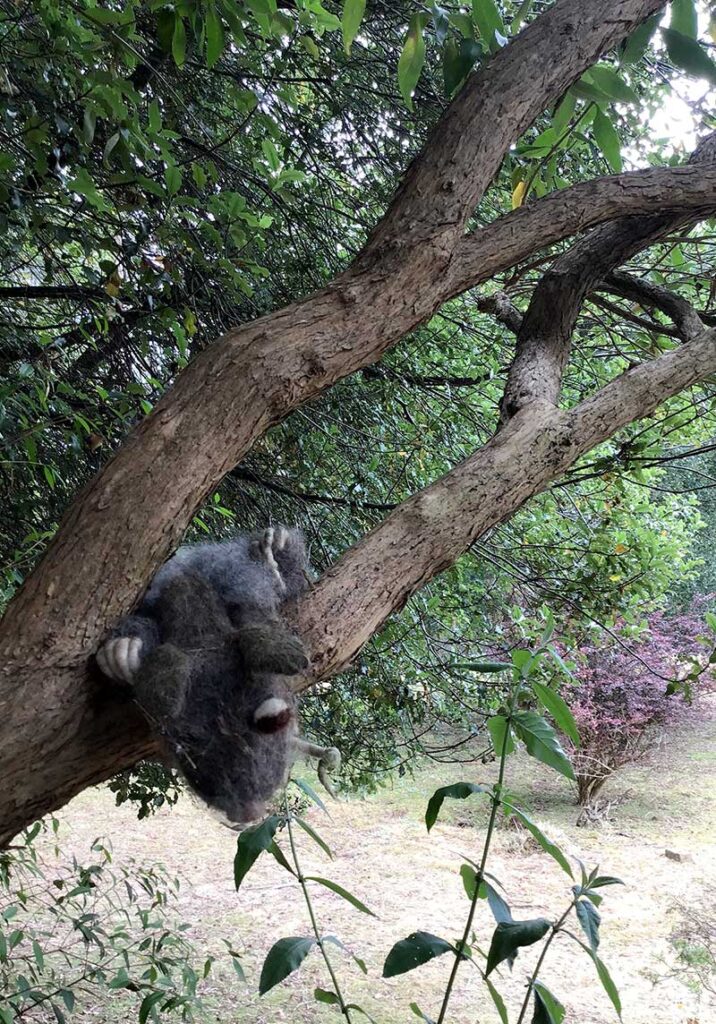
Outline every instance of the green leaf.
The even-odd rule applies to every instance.
[[[486,899],[496,922],[509,922],[513,920],[510,907],[501,895],[484,877],[480,886],[479,898]],[[471,865],[466,863],[461,866],[460,873],[467,896],[471,899],[474,897],[475,887],[477,883],[477,870]]]
[[[515,745],[513,735],[506,716],[496,715],[488,719],[486,725],[491,738],[494,751],[497,757],[506,756],[515,751]]]
[[[332,891],[354,906],[358,910],[370,916],[377,917],[368,907],[353,895],[335,882],[318,876],[306,876],[306,880],[310,880],[318,883]]]
[[[225,37],[223,25],[213,5],[207,12],[205,24],[207,59],[207,67],[210,69],[216,64],[224,50],[225,44]]]
[[[589,882],[589,889],[591,889],[613,885],[623,885],[624,883],[622,880],[613,876],[598,876]]]
[[[580,941],[576,940],[580,946],[590,957],[594,963],[600,980],[604,989],[608,996],[620,1020],[622,1019],[622,1006],[618,990],[605,964],[601,960],[590,948]]]
[[[535,998],[535,1009],[532,1024],[562,1024],[566,1012],[564,1007],[543,983],[536,981],[532,984]]]
[[[513,664],[506,662],[471,662],[467,663],[455,663],[449,667],[460,670],[467,670],[482,673],[494,673],[511,670]]]
[[[572,879],[573,876],[572,869],[566,857],[560,848],[546,836],[536,824],[528,816],[525,812],[511,804],[507,799],[503,798],[503,805],[507,811],[517,817],[519,821],[523,824],[545,852],[549,854]]]
[[[234,861],[234,876],[235,886],[238,891],[244,878],[261,853],[269,849],[274,841],[274,836],[282,819],[278,816],[274,815],[269,817],[259,825],[248,828],[241,833],[237,842],[237,850]]]
[[[579,900],[576,905],[576,912],[579,923],[589,942],[590,947],[593,953],[596,954],[599,944],[600,939],[599,934],[599,928],[601,921],[601,917],[595,906],[587,900]]]
[[[185,61],[186,51],[186,33],[183,20],[180,16],[175,16],[174,28],[171,47],[174,60],[178,67],[182,67]]]
[[[289,863],[280,847],[278,845],[275,840],[274,840],[267,850],[283,868],[296,877],[296,872]]]
[[[548,686],[535,681],[531,684],[534,691],[539,700],[551,715],[559,729],[568,736],[578,748],[580,743],[578,730],[575,721],[569,708],[561,696]]]
[[[648,19],[631,34],[625,43],[622,55],[622,63],[626,65],[635,64],[642,58],[648,47],[661,19],[661,12]]]
[[[83,128],[82,132],[84,141],[88,146],[91,145],[94,138],[96,125],[96,114],[94,110],[88,107],[85,107],[83,117]]]
[[[406,938],[396,943],[391,950],[386,958],[383,969],[383,977],[388,978],[406,973],[449,951],[454,951],[454,947],[444,940],[429,933],[423,932],[414,932]]]
[[[519,948],[531,945],[539,941],[544,937],[552,924],[545,917],[523,921],[499,922],[494,932],[487,960],[485,974],[489,975],[503,961],[508,960],[511,967]]]
[[[170,165],[165,168],[164,177],[168,192],[170,196],[174,195],[180,190],[182,181],[182,173],[180,168],[175,165]]]
[[[557,136],[561,136],[575,111],[576,103],[576,98],[570,89],[566,94],[556,109],[552,118],[552,126]]]
[[[449,14],[447,10],[435,3],[432,3],[431,11],[435,32],[435,36],[438,46],[442,46],[446,40],[449,29]]]
[[[432,1018],[428,1017],[420,1008],[416,1001],[409,1004],[412,1012],[424,1022],[424,1024],[435,1024]]]
[[[464,799],[474,794],[488,792],[485,787],[475,784],[463,782],[440,788],[433,794],[428,803],[425,816],[426,827],[429,832],[435,823],[445,798],[458,799]]]
[[[314,991],[314,997],[317,1002],[323,1003],[329,1005],[340,1005],[339,997],[334,992],[321,989],[317,987]]]
[[[294,817],[294,821],[299,825],[328,856],[332,861],[333,855],[330,847],[308,823],[302,817]]]
[[[496,4],[493,0],[472,0],[472,18],[478,29],[481,38],[492,53],[499,48],[501,44],[495,33],[504,38],[506,33],[505,27]]]
[[[327,814],[328,814],[327,808],[321,799],[312,787],[308,783],[301,779],[292,779],[295,785],[316,805]]]
[[[154,1006],[164,999],[166,999],[167,994],[164,990],[151,992],[144,997],[140,1006],[138,1018],[140,1024],[145,1024]]]
[[[425,60],[425,45],[422,33],[423,27],[423,18],[422,14],[414,13],[411,18],[409,28],[398,64],[398,82],[401,93],[408,109],[413,110],[412,94],[417,84]]]
[[[589,69],[588,75],[593,83],[607,96],[617,101],[625,103],[638,104],[639,98],[635,91],[627,84],[611,66],[604,64],[597,64]]]
[[[523,22],[529,14],[533,5],[533,0],[523,0],[523,2],[518,10],[511,23],[510,30],[512,34],[516,34],[519,30]]]
[[[341,21],[343,40],[346,53],[350,54],[352,44],[358,33],[365,12],[366,0],[345,0]]]
[[[668,54],[673,64],[690,74],[716,84],[716,65],[698,42],[672,29],[661,29],[665,41]]]
[[[451,97],[464,80],[476,62],[482,55],[481,47],[476,40],[470,38],[461,40],[459,47],[453,39],[448,39],[443,49],[443,77],[446,96]]]
[[[509,1024],[509,1020],[507,1010],[503,999],[489,978],[485,977],[484,980],[494,1004],[496,1008],[502,1024]]]
[[[679,33],[692,39],[696,40],[698,36],[698,18],[694,0],[672,0],[671,9],[670,28]]]
[[[297,969],[315,944],[316,939],[309,937],[287,937],[279,940],[272,946],[267,955],[262,968],[259,984],[259,994],[263,995],[282,981]]]
[[[610,167],[616,173],[620,173],[622,169],[622,164],[620,148],[620,139],[610,119],[600,109],[595,116],[593,123],[594,138]]]
[[[562,748],[555,732],[542,716],[534,712],[528,711],[516,711],[512,718],[514,730],[525,745],[529,754],[571,780],[575,779],[573,768]]]
[[[161,112],[158,100],[154,99],[150,104],[148,110],[148,121],[150,129],[155,132],[160,132],[162,127],[162,121]]]
[[[13,1024],[15,1017],[13,1010],[6,1004],[0,1004],[0,1024]]]

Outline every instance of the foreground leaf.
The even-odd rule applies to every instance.
[[[576,905],[576,912],[578,920],[583,931],[587,937],[591,950],[595,955],[598,948],[600,939],[599,932],[599,928],[601,921],[601,917],[595,906],[587,900],[579,900]]]
[[[400,90],[407,107],[412,111],[413,103],[412,97],[423,67],[425,56],[425,45],[422,32],[423,26],[423,16],[417,13],[412,15],[408,32],[398,63],[398,82]]]
[[[549,839],[533,821],[529,818],[525,812],[511,804],[507,800],[503,800],[503,806],[524,825],[543,850],[551,856],[569,876],[573,879],[573,872],[566,856],[558,845]]]
[[[236,889],[238,890],[244,878],[261,853],[269,849],[273,843],[275,833],[281,820],[279,816],[273,815],[260,824],[244,830],[240,835],[237,842],[237,849],[234,861],[234,880]]]
[[[484,980],[502,1023],[503,1024],[508,1024],[508,1014],[504,1001],[492,982],[486,976]]]
[[[716,65],[698,42],[672,29],[662,28],[662,33],[664,37],[669,58],[678,67],[692,75],[716,83]]]
[[[514,752],[515,748],[514,740],[510,726],[506,717],[502,715],[495,715],[488,719],[486,725],[491,739],[494,752],[497,757],[507,756]]]
[[[485,975],[489,975],[502,961],[508,960],[511,967],[517,954],[517,950],[522,947],[531,945],[541,940],[552,925],[547,919],[540,918],[524,921],[500,922],[494,932],[487,960]]]
[[[622,169],[621,146],[619,137],[611,121],[600,109],[595,116],[593,123],[593,130],[595,141],[614,173],[620,173]]]
[[[577,726],[569,707],[561,696],[548,686],[534,681],[532,687],[539,700],[550,714],[558,728],[571,739],[575,746],[579,747],[580,741]]]
[[[618,990],[604,962],[587,946],[573,936],[571,936],[589,956],[594,963],[601,983],[613,1006],[620,1020],[622,1019],[622,1006]]]
[[[479,785],[463,782],[439,788],[430,799],[426,810],[425,819],[427,830],[430,831],[436,821],[445,798],[458,799],[464,799],[474,794],[487,792],[486,788]]]
[[[341,22],[343,39],[345,50],[349,56],[352,44],[358,32],[365,12],[366,0],[345,0]]]
[[[454,951],[454,946],[442,939],[427,932],[415,932],[395,944],[386,958],[383,969],[383,977],[388,978],[406,973],[447,952]]]
[[[534,982],[533,989],[535,1000],[535,1009],[532,1024],[561,1024],[565,1016],[565,1008],[550,991],[547,987],[540,982]]]
[[[262,968],[259,984],[259,994],[263,995],[286,978],[298,968],[315,944],[315,939],[308,937],[287,937],[279,940],[274,944],[267,955]]]
[[[516,711],[513,716],[513,723],[515,731],[524,744],[529,754],[571,780],[575,780],[573,768],[568,758],[560,744],[556,733],[541,715],[530,711]]]
[[[335,893],[351,904],[357,909],[370,916],[376,917],[378,916],[356,897],[335,882],[318,876],[306,876],[306,880],[313,881],[327,888]]]

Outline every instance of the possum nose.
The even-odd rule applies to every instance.
[[[265,803],[258,801],[248,801],[238,805],[229,812],[227,816],[237,828],[245,828],[263,818],[267,812],[267,807]]]

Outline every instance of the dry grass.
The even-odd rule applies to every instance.
[[[714,1024],[716,1007],[667,976],[673,957],[668,938],[674,923],[669,911],[673,898],[697,900],[701,885],[716,882],[716,711],[710,721],[694,717],[661,746],[650,763],[625,771],[609,784],[614,795],[627,790],[633,794],[616,808],[616,820],[597,827],[576,828],[577,809],[566,783],[528,759],[516,758],[509,770],[509,784],[546,832],[570,854],[623,879],[626,886],[605,890],[601,951],[622,994],[625,1023],[648,1024]],[[305,835],[299,838],[304,871],[329,877],[358,895],[379,917],[379,921],[359,913],[334,894],[313,885],[314,906],[324,932],[336,935],[369,965],[367,977],[337,948],[334,956],[345,991],[381,1024],[404,1024],[413,1019],[408,1003],[416,1000],[428,1015],[435,1012],[450,964],[441,958],[402,978],[381,980],[382,959],[395,941],[420,928],[452,939],[460,933],[468,906],[458,873],[462,854],[476,858],[482,844],[485,809],[476,799],[447,803],[437,827],[427,836],[422,818],[428,797],[437,786],[462,779],[478,781],[493,777],[493,766],[429,766],[374,796],[330,804],[331,818],[312,808],[307,817],[334,849],[335,859],[330,863]],[[267,854],[258,861],[238,895],[231,882],[235,837],[188,800],[148,821],[137,822],[130,807],[114,808],[110,792],[94,789],[72,802],[61,814],[66,845],[82,854],[99,832],[109,836],[117,859],[160,860],[184,880],[179,910],[201,952],[221,954],[223,936],[241,951],[250,987],[244,988],[227,968],[212,975],[205,988],[211,1019],[231,1024],[266,1024],[338,1021],[335,1010],[315,1004],[313,987],[331,987],[318,955],[311,954],[298,973],[260,1000],[255,992],[265,952],[279,936],[309,934],[307,917],[298,886]],[[501,880],[516,917],[556,916],[570,898],[569,880],[552,861],[512,829],[499,830],[490,867]],[[617,1020],[588,959],[572,942],[562,937],[547,962],[543,979],[568,1008],[567,1020],[576,1024],[603,1024]],[[450,1024],[493,1024],[498,1018],[476,970],[464,967],[458,977]],[[535,952],[521,952],[511,976],[505,968],[495,980],[515,1018]],[[96,1006],[80,1020],[117,1021],[128,1019],[120,1007]],[[486,907],[481,904],[475,924],[481,948],[487,948],[493,924]],[[680,864],[664,857],[665,847],[691,855]]]

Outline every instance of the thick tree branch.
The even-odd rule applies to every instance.
[[[510,369],[501,408],[502,419],[507,420],[522,408],[539,399],[557,405],[563,374],[570,354],[572,333],[585,296],[613,268],[656,240],[684,218],[666,214],[662,216],[624,218],[598,228],[556,260],[537,285],[518,334],[514,360]]]
[[[563,374],[569,357],[573,330],[585,296],[616,267],[669,232],[694,220],[682,212],[667,212],[662,214],[638,217],[623,217],[597,228],[556,260],[537,285],[517,336],[515,356],[509,372],[501,407],[503,422],[536,399],[557,405]],[[689,304],[663,289],[650,294],[669,307],[672,317],[677,318],[685,337],[693,337],[703,329],[703,325]],[[694,156],[701,171],[700,161],[711,165],[713,148],[703,144]],[[636,282],[626,274],[621,286],[635,290]],[[649,289],[645,282],[641,294]]]
[[[537,402],[517,413],[489,443],[437,482],[403,503],[381,524],[354,546],[324,575],[295,611],[299,630],[313,648],[316,678],[323,678],[345,667],[391,613],[404,605],[409,597],[450,564],[485,532],[510,516],[528,499],[543,490],[582,455],[631,422],[650,415],[664,400],[716,372],[716,330],[709,328],[688,344],[628,371],[568,412],[557,409],[551,403]]]
[[[444,299],[454,296],[511,267],[538,251],[603,223],[622,217],[660,211],[691,212],[694,221],[711,216],[716,205],[716,165],[688,166],[674,168],[651,168],[616,176],[607,176],[555,191],[499,218],[495,221],[465,236],[456,249],[444,286]]]
[[[439,129],[410,167],[392,205],[368,243],[369,254],[386,247],[418,245],[426,239],[446,238],[449,250],[495,174],[511,141],[529,126],[551,100],[561,95],[593,62],[597,54],[607,51],[632,31],[642,21],[665,6],[664,0],[619,0],[615,1],[559,0],[471,77],[441,119]],[[416,218],[416,200],[419,196],[419,214]]]

